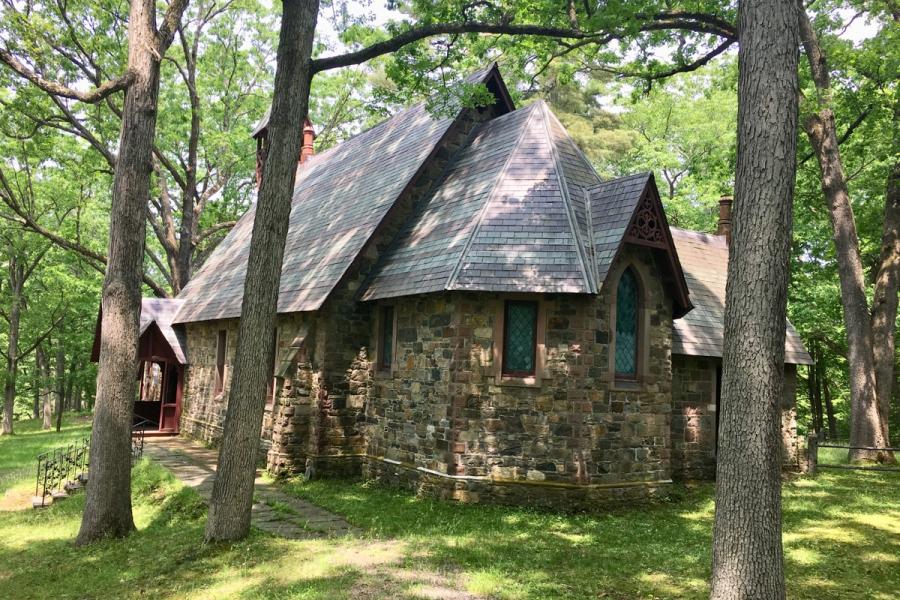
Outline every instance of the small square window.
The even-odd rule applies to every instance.
[[[506,301],[504,313],[503,347],[502,364],[502,374],[515,377],[528,377],[535,375],[536,360],[537,326],[538,303],[533,301]]]
[[[387,371],[392,368],[394,353],[394,323],[395,315],[393,306],[384,306],[381,310],[380,335],[378,349],[378,361],[379,369]]]

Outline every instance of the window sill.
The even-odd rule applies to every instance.
[[[501,386],[539,388],[543,385],[543,378],[537,376],[519,377],[515,376],[501,375],[494,380],[496,384]]]
[[[392,379],[394,374],[394,369],[376,369],[373,373],[374,379],[379,380],[385,380]]]
[[[613,378],[610,382],[610,391],[639,391],[643,386],[643,380],[639,379],[621,379]]]

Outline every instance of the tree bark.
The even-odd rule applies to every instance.
[[[266,160],[256,208],[243,297],[241,317],[228,408],[206,529],[206,539],[211,542],[241,539],[249,533],[255,471],[267,382],[270,376],[274,350],[271,342],[274,332],[276,309],[284,249],[301,140],[302,122],[307,113],[311,75],[310,58],[318,11],[318,0],[284,0],[271,117],[268,129],[268,155]]]
[[[877,394],[873,324],[867,301],[863,266],[853,211],[841,158],[832,105],[830,78],[825,55],[802,4],[798,3],[799,30],[818,96],[816,109],[804,119],[804,128],[820,166],[822,191],[828,206],[837,256],[843,314],[848,343],[848,358],[851,399],[850,442],[851,446],[888,447],[887,421],[883,419]],[[891,261],[900,261],[900,254],[894,255],[894,247],[886,244],[883,248],[882,265],[887,267],[882,285],[894,285],[894,315],[896,315],[896,290],[897,268]],[[850,450],[850,460],[893,461],[893,456],[888,451]],[[893,346],[893,320],[888,332],[881,325],[882,344]],[[883,383],[890,397],[890,378]],[[887,205],[884,226],[888,226]]]
[[[65,381],[65,352],[62,340],[58,340],[55,362],[55,374],[56,378],[55,382],[56,410],[56,429],[57,433],[61,431],[62,419],[62,415],[64,407]]]
[[[830,388],[823,366],[823,379],[822,383],[825,409],[828,426],[828,431],[829,439],[833,440],[837,440],[837,426]]]
[[[739,40],[738,137],[734,221],[726,290],[725,335],[719,446],[717,464],[711,599],[777,599],[785,597],[781,532],[780,457],[781,400],[783,396],[785,327],[792,219],[792,197],[795,175],[798,84],[796,7],[792,0],[739,1]]]
[[[39,344],[36,349],[35,358],[37,370],[39,374],[40,388],[40,393],[42,401],[42,430],[49,430],[52,426],[52,405],[53,401],[49,381],[50,377],[48,361],[41,345]]]
[[[884,430],[883,437],[890,441],[889,422],[892,396],[895,382],[895,329],[898,307],[898,285],[900,285],[900,162],[895,162],[890,171],[887,180],[880,266],[875,281],[872,314],[873,349],[876,389],[880,417]],[[900,148],[900,102],[894,109],[894,148]]]
[[[128,69],[134,78],[127,92],[123,108],[118,158],[116,162],[110,217],[110,236],[107,266],[101,299],[102,315],[97,399],[94,413],[89,466],[90,479],[81,526],[75,543],[82,545],[105,537],[122,537],[134,530],[131,502],[131,424],[136,381],[138,334],[147,206],[150,198],[151,159],[156,125],[159,85],[160,61],[172,39],[188,0],[175,0],[169,4],[160,30],[156,26],[155,3],[151,0],[131,0],[128,39]]]
[[[9,283],[11,298],[8,322],[9,327],[7,343],[6,360],[6,374],[4,386],[4,402],[1,435],[9,435],[13,434],[14,407],[16,394],[16,383],[18,372],[18,360],[19,338],[21,318],[22,286],[21,277],[23,270],[15,256],[11,254],[9,262]]]

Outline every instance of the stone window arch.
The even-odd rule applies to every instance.
[[[642,265],[637,262],[629,261],[622,265],[616,271],[611,279],[613,286],[610,300],[609,373],[610,379],[627,385],[641,382],[645,374],[649,355],[649,316],[647,306],[647,279],[648,275]]]
[[[640,317],[641,295],[637,275],[629,265],[620,275],[616,290],[615,346],[614,347],[615,377],[622,379],[636,379],[638,374],[639,347],[641,343],[640,328]]]

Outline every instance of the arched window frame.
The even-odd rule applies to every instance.
[[[649,359],[649,347],[648,332],[649,318],[647,304],[647,288],[648,274],[643,266],[635,261],[626,261],[615,272],[612,281],[610,303],[609,342],[609,363],[608,368],[610,380],[626,387],[644,382],[646,372],[646,366]],[[636,366],[634,374],[622,374],[617,372],[616,365],[616,351],[617,343],[616,336],[618,292],[619,283],[623,274],[630,269],[636,281],[637,297]]]

